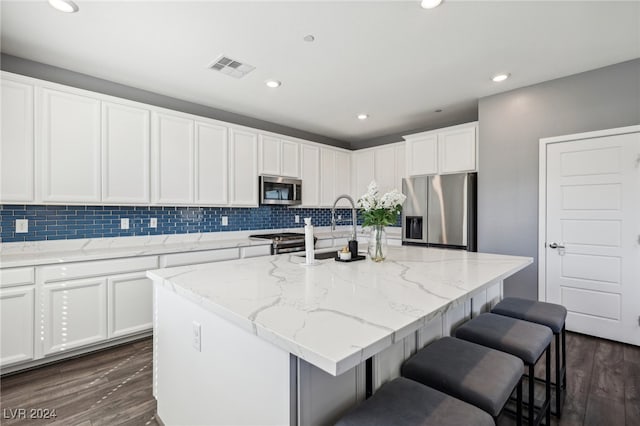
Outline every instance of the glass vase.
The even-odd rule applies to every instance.
[[[368,254],[371,260],[375,262],[379,262],[384,261],[386,256],[387,250],[387,238],[385,229],[383,225],[373,225],[371,228],[371,232],[369,238],[368,250]]]

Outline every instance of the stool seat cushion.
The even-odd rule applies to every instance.
[[[547,326],[556,334],[560,332],[564,326],[567,314],[567,310],[564,306],[556,304],[525,299],[509,297],[504,299],[500,302],[492,309],[492,313],[528,321]]]
[[[402,375],[423,384],[446,393],[478,407],[495,417],[499,414],[523,374],[524,363],[514,356],[462,340],[450,337],[443,337],[422,349],[404,363],[402,367]]]
[[[411,380],[403,378],[397,378],[381,387],[375,394],[348,413],[336,423],[340,426],[456,426],[462,425],[477,426],[494,426],[494,421],[488,414],[473,406]]]
[[[457,329],[455,333],[456,337],[517,356],[528,364],[534,364],[549,345],[553,335],[548,327],[533,323],[509,317],[490,313],[484,313],[465,323]]]

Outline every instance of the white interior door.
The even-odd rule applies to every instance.
[[[640,133],[631,133],[558,143],[547,144],[546,273],[546,295],[548,301],[563,304],[568,310],[567,329],[587,334],[638,345],[640,339]]]

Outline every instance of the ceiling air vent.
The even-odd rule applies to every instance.
[[[209,64],[209,68],[220,72],[236,78],[241,78],[250,72],[255,69],[255,67],[247,64],[242,63],[238,61],[223,55],[222,55]]]

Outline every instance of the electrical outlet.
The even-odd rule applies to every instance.
[[[28,231],[28,219],[17,219],[15,225],[15,233],[27,233]]]
[[[194,321],[192,323],[192,345],[195,350],[199,352],[201,352],[201,326],[198,322]]]
[[[150,218],[149,227],[152,228],[157,228],[157,218]]]
[[[295,223],[300,223],[300,217],[299,215],[295,215],[294,217]]]
[[[221,216],[221,226],[228,226],[228,217],[226,216]]]
[[[121,218],[121,229],[125,230],[128,229],[129,229],[129,219],[127,218]]]
[[[337,220],[342,220],[342,216],[340,213],[337,217]]]

